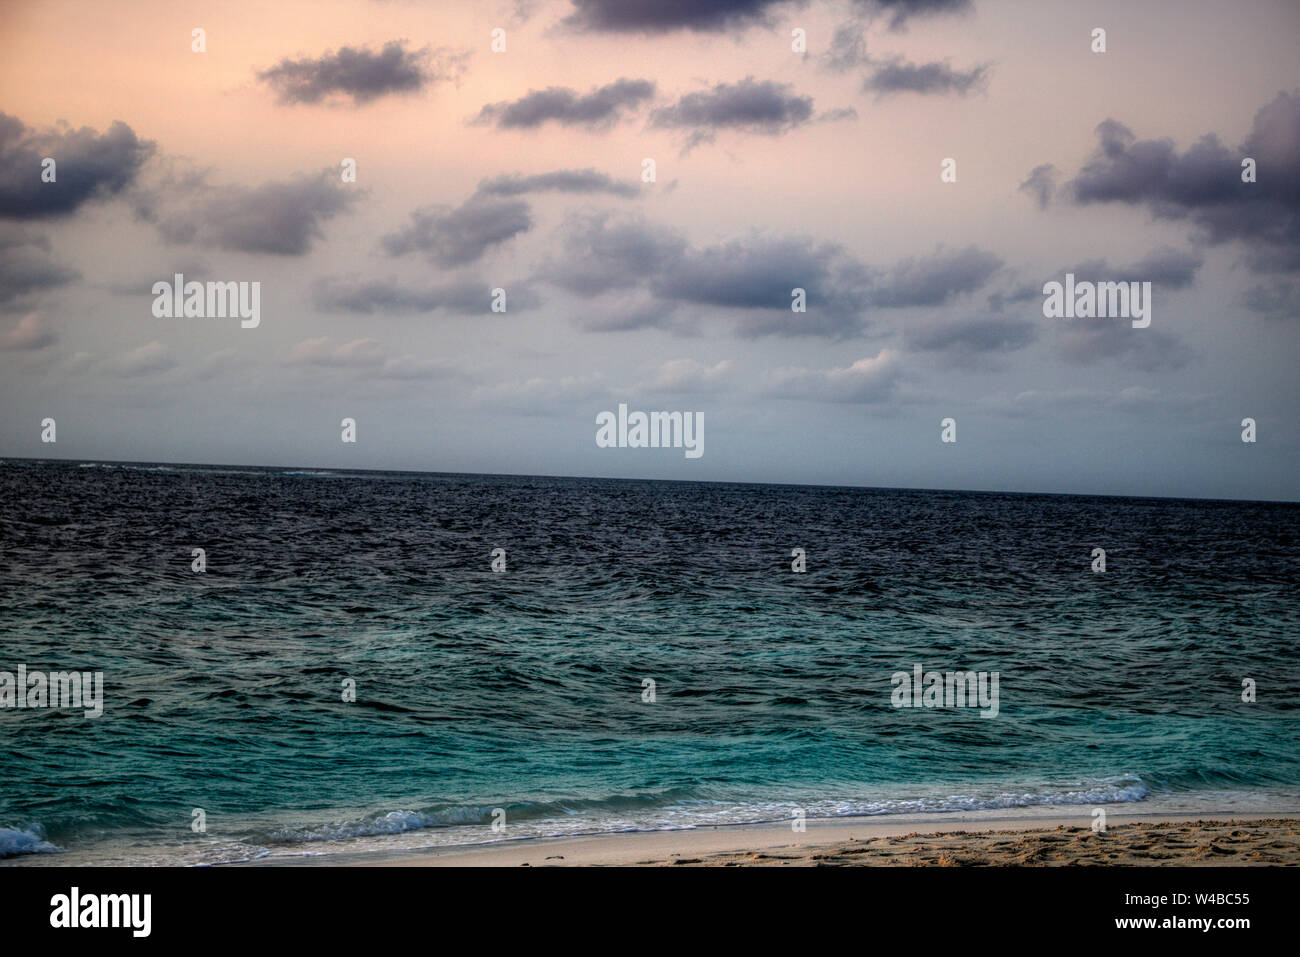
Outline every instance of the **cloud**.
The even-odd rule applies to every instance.
[[[638,195],[640,190],[633,184],[618,181],[591,168],[559,170],[533,175],[505,174],[481,181],[474,195],[458,206],[434,205],[415,209],[405,227],[383,238],[384,247],[390,255],[399,256],[412,252],[421,252],[432,261],[448,266],[464,265],[479,260],[488,250],[532,229],[533,221],[530,204],[517,197],[538,192],[608,194],[626,198]],[[442,298],[446,290],[433,290],[426,293],[412,293],[419,312],[439,307],[435,304],[417,305]],[[373,285],[368,295],[372,298],[387,298]]]
[[[1152,328],[1134,329],[1127,319],[1069,319],[1054,321],[1058,330],[1057,350],[1067,362],[1078,365],[1091,365],[1106,360],[1116,360],[1125,365],[1149,372],[1174,371],[1187,365],[1196,355],[1171,333]]]
[[[718,391],[731,377],[733,362],[725,359],[710,367],[690,358],[678,358],[662,363],[649,381],[637,387],[637,391],[683,394],[698,394]]]
[[[1108,409],[1141,413],[1145,415],[1157,410],[1186,410],[1203,404],[1212,397],[1205,395],[1167,395],[1147,386],[1134,385],[1117,390],[1079,389],[1028,390],[1012,395],[999,395],[982,398],[977,403],[981,408],[1017,418],[1040,414],[1046,409]]]
[[[684,95],[676,104],[656,109],[650,115],[651,127],[692,130],[688,147],[712,141],[719,130],[731,130],[775,136],[786,132],[810,120],[813,115],[813,97],[794,95],[791,85],[768,81],[757,81],[751,76],[735,84],[719,83],[711,89]]]
[[[1199,240],[1211,244],[1240,240],[1250,252],[1248,267],[1257,272],[1300,272],[1300,93],[1282,93],[1256,113],[1250,134],[1239,148],[1230,151],[1215,134],[1207,134],[1181,154],[1170,140],[1139,140],[1127,127],[1110,118],[1097,127],[1098,149],[1067,187],[1077,204],[1112,202],[1144,207],[1157,219],[1190,221]],[[1257,162],[1258,182],[1242,182],[1242,160],[1249,157]]]
[[[1002,261],[992,253],[971,246],[960,250],[947,250],[941,247],[932,255],[920,258],[909,258],[897,264],[884,274],[883,281],[877,283],[871,297],[872,303],[877,306],[897,308],[941,305],[963,294],[978,290],[1002,265]]]
[[[1250,310],[1273,320],[1300,318],[1300,283],[1275,278],[1271,283],[1252,286],[1246,293],[1242,303]]]
[[[661,33],[683,29],[703,33],[719,33],[757,25],[771,25],[776,10],[794,5],[793,0],[573,0],[574,11],[563,21],[566,25],[585,31],[612,33]]]
[[[208,277],[216,278],[209,263],[199,258],[177,259],[167,260],[165,267],[156,262],[149,266],[147,272],[136,272],[131,278],[114,280],[101,286],[116,295],[131,296],[151,295],[152,285],[163,277],[169,279],[177,273],[183,274],[189,280],[202,280]]]
[[[67,375],[78,376],[82,375],[94,367],[97,361],[94,356],[86,352],[78,351],[67,357],[62,363],[63,370]]]
[[[844,120],[856,120],[859,115],[854,107],[844,107],[826,111],[820,114],[816,118],[816,122],[834,122]]]
[[[633,109],[654,96],[655,85],[652,81],[621,78],[613,83],[597,88],[584,96],[566,87],[550,87],[544,90],[530,92],[520,99],[485,105],[473,122],[477,124],[493,124],[499,129],[534,129],[551,120],[566,126],[581,126],[593,130],[606,129],[622,118],[624,111]]]
[[[649,222],[640,216],[614,217],[604,214],[581,214],[571,217],[562,228],[559,236],[561,252],[548,258],[539,277],[572,293],[588,297],[618,289],[626,289],[647,283],[650,278],[681,258],[687,246],[685,239],[673,229]]]
[[[990,64],[979,65],[967,71],[954,70],[945,62],[911,63],[897,57],[873,65],[863,84],[864,92],[874,92],[878,98],[896,93],[909,92],[930,95],[953,95],[964,96],[970,93],[984,90],[987,86]]]
[[[710,247],[692,248],[678,231],[637,217],[597,213],[572,216],[560,230],[559,252],[547,259],[537,277],[587,299],[618,291],[624,297],[635,289],[644,296],[634,313],[619,306],[606,320],[586,323],[588,328],[621,329],[668,325],[673,311],[677,306],[712,307],[749,314],[738,316],[737,331],[748,337],[769,334],[846,336],[860,331],[865,271],[834,244],[818,244],[807,238],[754,235]],[[807,313],[792,313],[792,289],[805,289]]]
[[[1023,284],[1009,291],[996,291],[989,294],[987,300],[989,309],[994,312],[1002,312],[1008,304],[1017,304],[1025,302],[1034,301],[1041,303],[1043,296],[1041,284]]]
[[[46,326],[36,314],[24,315],[13,327],[0,331],[0,349],[18,351],[36,351],[54,344],[58,341],[58,335]]]
[[[804,368],[781,368],[773,370],[763,377],[762,394],[768,397],[826,402],[857,403],[873,403],[885,401],[892,396],[901,371],[898,354],[892,350],[883,349],[876,356],[859,359],[850,366],[825,370],[811,370]]]
[[[475,280],[464,280],[437,287],[415,288],[404,285],[394,277],[381,280],[364,280],[357,277],[320,279],[311,285],[312,304],[323,311],[362,314],[408,314],[440,311],[461,315],[487,315],[491,313],[492,287],[489,283]],[[513,312],[536,307],[540,301],[534,290],[523,284],[505,284],[507,311]]]
[[[12,225],[0,225],[0,312],[25,311],[43,294],[77,281],[81,275],[78,271],[51,261],[48,238]]]
[[[854,0],[854,5],[869,16],[886,16],[890,18],[889,27],[894,30],[901,30],[911,18],[957,13],[963,13],[974,8],[972,0]]]
[[[747,311],[736,323],[736,332],[750,338],[769,334],[847,336],[862,331],[866,289],[866,271],[838,246],[804,238],[755,235],[700,249],[686,249],[681,259],[652,279],[650,288],[658,298],[693,305],[702,305]],[[793,289],[804,289],[807,312],[793,313]]]
[[[344,345],[334,346],[329,337],[318,337],[301,341],[292,347],[288,355],[289,363],[342,368],[370,368],[382,365],[386,358],[381,345],[377,340],[370,338],[355,340]]]
[[[463,377],[456,364],[447,360],[422,360],[410,355],[389,357],[380,342],[372,338],[360,339],[336,346],[328,336],[302,340],[290,349],[286,360],[288,364],[360,372],[376,378],[402,380]]]
[[[197,379],[206,381],[228,370],[234,363],[238,355],[237,350],[230,348],[211,353],[202,359],[195,368],[194,375]]]
[[[602,295],[585,311],[579,310],[572,311],[572,318],[579,327],[589,332],[615,332],[654,328],[670,331],[683,336],[698,335],[698,323],[680,314],[678,303],[656,299],[646,290],[635,290],[628,294],[619,293]]]
[[[154,340],[116,358],[111,365],[112,371],[123,377],[138,377],[166,372],[176,367],[177,363],[166,346],[161,342]]]
[[[349,208],[360,194],[342,185],[333,170],[314,175],[303,174],[286,181],[266,183],[256,187],[192,185],[190,192],[198,194],[179,209],[150,213],[163,237],[169,242],[211,245],[230,251],[295,256],[307,254],[314,241],[323,237],[322,224]]]
[[[1058,172],[1053,164],[1043,164],[1034,168],[1026,179],[1018,186],[1018,191],[1025,192],[1032,196],[1040,209],[1045,209],[1050,203],[1055,191]]]
[[[386,95],[417,93],[432,84],[461,78],[470,54],[446,49],[407,51],[402,41],[391,41],[378,53],[362,48],[345,47],[317,58],[283,59],[275,66],[256,75],[277,91],[279,103],[286,104],[317,103],[330,97],[349,97],[354,105],[362,105]]]
[[[1078,365],[1088,365],[1112,359],[1147,372],[1173,371],[1186,366],[1196,355],[1175,334],[1155,326],[1171,314],[1162,299],[1152,296],[1152,328],[1134,329],[1129,320],[1112,318],[1045,320],[1056,326],[1056,344],[1059,354],[1068,362]],[[1077,282],[1152,282],[1154,289],[1175,290],[1191,287],[1204,260],[1198,255],[1161,246],[1129,266],[1112,266],[1103,258],[1087,261],[1062,270],[1054,277],[1057,282],[1067,273],[1073,273]],[[1030,290],[1035,295],[1014,297],[1042,302],[1041,285]]]
[[[408,355],[386,359],[378,374],[380,378],[396,380],[455,379],[469,378],[457,362],[449,360],[431,360],[421,359]]]
[[[445,266],[464,265],[478,260],[489,250],[530,229],[533,223],[528,203],[522,200],[473,196],[457,207],[439,205],[422,207],[412,212],[407,226],[383,238],[383,246],[391,256],[401,256],[411,252],[419,252],[431,260]]]
[[[602,193],[629,198],[638,196],[641,192],[637,184],[615,180],[611,177],[592,168],[560,170],[534,175],[505,174],[480,182],[477,192],[483,195],[511,197],[538,192],[552,192],[594,194]]]
[[[706,247],[694,247],[677,231],[639,216],[603,212],[572,215],[559,230],[555,251],[544,261],[536,277],[581,297],[606,301],[605,317],[579,322],[590,329],[672,328],[678,332],[694,331],[705,307],[726,313],[740,336],[822,336],[834,339],[860,334],[866,329],[868,306],[884,309],[941,305],[982,286],[1002,265],[998,257],[973,247],[952,251],[940,249],[930,256],[906,260],[888,269],[871,269],[834,243],[819,243],[807,237],[755,233]],[[794,289],[804,289],[806,312],[792,311]],[[692,319],[684,323],[675,314],[679,308],[691,311]]]
[[[1166,289],[1182,289],[1191,285],[1199,268],[1203,265],[1203,258],[1195,253],[1176,250],[1162,245],[1131,265],[1112,267],[1104,257],[1060,268],[1048,281],[1062,281],[1066,273],[1072,273],[1078,281],[1101,282],[1152,282],[1154,287]],[[1019,285],[1009,291],[999,291],[989,295],[988,302],[992,311],[1001,312],[1006,305],[1033,301],[1041,307],[1044,295],[1042,288],[1045,282],[1031,282]]]
[[[578,403],[597,398],[605,399],[610,395],[603,375],[598,372],[581,375],[556,378],[536,377],[508,380],[492,385],[480,386],[473,391],[473,398],[482,404],[517,413],[536,416],[551,415],[570,410]]]
[[[908,325],[903,336],[910,351],[941,354],[950,364],[967,365],[990,355],[1015,352],[1032,344],[1038,336],[1041,326],[1037,322],[1020,319],[995,317],[944,319]]]
[[[156,150],[153,142],[140,140],[127,124],[117,121],[102,135],[87,126],[76,130],[65,126],[40,133],[29,128],[16,118],[0,112],[0,217],[27,220],[38,219],[70,214],[86,203],[118,196],[134,184],[142,168]],[[55,161],[55,182],[42,182],[42,161],[48,157]]]
[[[1169,289],[1183,289],[1193,284],[1196,273],[1203,264],[1203,258],[1193,253],[1179,251],[1167,246],[1162,246],[1148,254],[1140,260],[1126,267],[1111,267],[1104,258],[1088,261],[1061,272],[1062,277],[1066,272],[1072,272],[1078,281],[1102,282],[1106,281],[1127,282],[1152,282],[1154,286]]]
[[[822,64],[831,72],[844,73],[866,64],[868,59],[862,26],[854,21],[837,27],[827,50],[821,57]]]

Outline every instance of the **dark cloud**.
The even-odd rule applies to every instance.
[[[1058,172],[1053,164],[1043,164],[1034,168],[1027,179],[1019,185],[1018,190],[1027,193],[1033,197],[1040,209],[1045,209],[1050,203],[1055,193]]]
[[[931,256],[905,259],[885,273],[872,291],[871,302],[877,306],[898,308],[942,305],[960,295],[978,290],[1002,265],[1002,261],[992,253],[971,246],[960,250],[937,249]]]
[[[856,109],[849,107],[844,107],[823,112],[817,116],[817,122],[833,122],[843,120],[855,120],[859,117]]]
[[[1092,160],[1084,166],[1070,185],[1076,201],[1082,203],[1117,201],[1131,203],[1147,202],[1161,210],[1162,215],[1177,216],[1188,206],[1213,205],[1232,201],[1241,184],[1239,162],[1213,134],[1207,135],[1180,157],[1171,140],[1138,141],[1132,131],[1116,120],[1107,119],[1096,127],[1099,145]]]
[[[979,65],[967,71],[955,70],[945,62],[911,63],[899,58],[874,63],[863,83],[863,91],[875,93],[879,97],[895,93],[908,92],[931,95],[955,94],[961,96],[984,89],[987,85],[989,64]]]
[[[827,52],[821,58],[824,66],[833,72],[840,73],[846,72],[866,64],[868,60],[862,25],[851,21],[836,28]]]
[[[559,170],[541,174],[527,175],[502,175],[480,182],[477,192],[484,195],[512,197],[537,192],[590,193],[602,193],[629,198],[639,195],[640,189],[635,183],[623,182],[590,168],[570,170]]]
[[[1275,278],[1271,283],[1252,286],[1246,293],[1242,303],[1250,310],[1270,319],[1277,320],[1285,319],[1292,320],[1300,319],[1300,283]]]
[[[582,329],[593,332],[614,332],[653,328],[662,329],[686,337],[698,335],[698,322],[680,312],[677,303],[658,300],[641,289],[629,295],[603,296],[596,309],[574,312],[574,321]]]
[[[1110,267],[1106,259],[1092,260],[1061,271],[1060,276],[1072,271],[1077,281],[1102,282],[1106,281],[1127,282],[1152,282],[1154,286],[1169,289],[1181,289],[1191,285],[1199,268],[1203,265],[1203,257],[1192,253],[1179,251],[1164,245],[1127,267]]]
[[[1025,348],[1036,340],[1042,325],[1022,319],[994,317],[947,319],[910,325],[906,329],[904,339],[909,349],[916,352],[942,353],[955,363],[965,364],[978,357],[990,354],[1005,354]]]
[[[1199,268],[1203,265],[1203,256],[1190,252],[1179,251],[1163,245],[1130,265],[1112,267],[1106,259],[1100,258],[1060,268],[1048,280],[1020,284],[1009,290],[999,290],[987,296],[990,310],[1001,312],[1008,305],[1034,301],[1036,313],[1044,298],[1042,287],[1045,281],[1062,281],[1067,273],[1074,274],[1076,281],[1103,282],[1152,282],[1154,287],[1165,289],[1182,289],[1191,285]]]
[[[80,278],[80,273],[51,260],[49,239],[14,226],[1,226],[0,231],[0,312],[25,311],[43,294],[72,283]]]
[[[716,33],[773,22],[773,14],[780,8],[801,5],[790,0],[573,0],[574,11],[563,22],[570,26],[587,31],[615,33],[629,32],[644,33],[660,33],[682,29]]]
[[[1169,323],[1173,314],[1163,298],[1154,295],[1154,289],[1175,290],[1190,287],[1203,261],[1201,256],[1164,246],[1158,248],[1128,266],[1111,266],[1106,259],[1095,259],[1061,270],[1052,281],[1061,281],[1067,272],[1074,274],[1076,282],[1152,282],[1153,296],[1150,304],[1152,327],[1135,329],[1127,319],[1079,319],[1045,320],[1056,325],[1057,347],[1062,357],[1073,364],[1084,365],[1110,360],[1148,372],[1172,371],[1184,367],[1194,356],[1193,351],[1184,345],[1177,335],[1159,327]],[[1034,298],[1041,304],[1043,298],[1040,285]]]
[[[1116,360],[1122,364],[1148,372],[1174,371],[1183,367],[1195,356],[1174,334],[1154,328],[1134,329],[1126,319],[1065,319],[1046,321],[1057,322],[1058,351],[1067,362],[1079,365],[1090,365],[1106,360]],[[1157,306],[1156,323],[1161,318]]]
[[[987,298],[989,309],[1001,313],[1008,304],[1016,304],[1033,300],[1041,301],[1043,295],[1041,291],[1041,284],[1025,284],[1008,291],[1001,290],[990,293]]]
[[[854,6],[871,16],[889,16],[889,28],[897,30],[903,28],[911,18],[965,12],[973,8],[973,0],[854,0]]]
[[[405,285],[393,276],[383,280],[364,280],[357,277],[321,279],[312,285],[312,301],[315,306],[324,311],[360,314],[408,314],[441,311],[451,314],[465,315],[490,314],[493,285],[484,281],[462,280],[453,284],[430,288],[416,288]],[[534,307],[540,302],[535,293],[524,284],[505,285],[507,310],[511,312]]]
[[[0,217],[29,220],[69,214],[87,202],[119,195],[134,184],[143,166],[156,150],[153,142],[140,140],[127,124],[117,121],[102,135],[87,126],[77,130],[61,127],[41,133],[29,128],[16,118],[0,112]],[[55,160],[55,182],[42,182],[42,163],[46,156]]]
[[[1237,239],[1250,250],[1249,267],[1258,272],[1288,272],[1300,270],[1300,93],[1281,93],[1257,112],[1250,135],[1237,150],[1229,150],[1215,134],[1207,134],[1181,154],[1170,140],[1140,140],[1126,127],[1112,119],[1098,125],[1099,149],[1068,186],[1075,203],[1116,202],[1145,207],[1158,219],[1189,221],[1196,229],[1197,238],[1212,245]],[[1242,160],[1248,157],[1256,160],[1258,182],[1242,182]]]
[[[866,271],[834,244],[816,243],[804,237],[773,237],[757,235],[711,247],[686,250],[682,258],[651,281],[650,289],[659,299],[691,305],[746,310],[736,323],[740,335],[824,335],[832,338],[854,334],[864,328],[862,313],[866,289]],[[792,289],[804,288],[808,312],[795,314],[791,309]]]
[[[748,77],[736,84],[720,83],[711,89],[684,95],[676,104],[654,110],[650,117],[650,124],[655,127],[693,130],[687,147],[714,140],[717,131],[725,129],[770,135],[778,135],[809,121],[813,115],[813,98],[794,94],[790,85]]]
[[[650,222],[639,216],[615,218],[602,214],[572,216],[561,230],[561,252],[547,260],[539,277],[577,295],[588,297],[647,284],[651,278],[681,260],[687,247],[685,239],[673,229]]]
[[[414,94],[434,83],[458,79],[470,54],[443,49],[408,51],[400,40],[387,43],[378,53],[362,48],[345,47],[317,58],[283,59],[276,66],[258,73],[258,77],[277,91],[279,103],[316,103],[333,96],[349,97],[354,105],[361,105],[388,94]]]
[[[584,96],[566,87],[550,87],[544,90],[530,92],[518,100],[485,105],[474,122],[478,124],[493,124],[499,129],[532,129],[552,120],[567,126],[584,126],[590,129],[604,129],[618,121],[626,110],[633,109],[654,96],[655,85],[652,81],[621,78],[613,83],[594,89]]]
[[[540,277],[582,297],[591,298],[617,292],[607,316],[582,321],[587,328],[606,330],[655,326],[688,333],[699,323],[682,323],[676,310],[710,308],[732,311],[740,335],[823,335],[839,337],[860,331],[862,324],[857,312],[863,296],[864,271],[837,247],[801,238],[782,238],[757,235],[711,247],[693,249],[678,232],[638,217],[613,217],[603,213],[572,217],[561,230],[561,252],[545,263]],[[792,289],[804,288],[808,312],[792,313]]]
[[[192,189],[198,195],[180,210],[156,211],[150,214],[165,239],[171,242],[209,245],[232,251],[286,255],[304,255],[323,234],[322,224],[347,209],[359,197],[359,192],[340,183],[337,173],[326,171],[316,175],[302,175],[286,181],[266,183],[256,187],[231,186],[215,187],[204,184]]]
[[[457,207],[441,205],[423,207],[412,212],[411,221],[407,226],[383,239],[383,245],[390,255],[399,256],[412,252],[422,253],[430,260],[446,266],[464,265],[478,260],[490,249],[530,229],[533,221],[528,203],[518,199],[501,199],[475,195]]]
[[[587,328],[622,329],[653,326],[686,333],[696,328],[702,309],[724,310],[741,336],[808,335],[841,338],[861,333],[867,326],[868,306],[884,308],[939,304],[980,286],[1001,264],[996,257],[973,248],[949,253],[942,250],[922,260],[909,260],[889,270],[874,272],[833,243],[818,243],[805,237],[784,237],[756,234],[703,248],[692,247],[679,232],[639,217],[597,213],[574,216],[561,227],[556,253],[547,259],[537,277],[585,299],[603,298],[611,315],[582,321]],[[792,290],[804,289],[806,312],[792,311]]]

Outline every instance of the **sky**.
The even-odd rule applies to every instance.
[[[1300,4],[1287,0],[1064,3],[1009,0],[537,0],[533,2],[76,2],[0,1],[0,456],[1287,500],[1300,500],[1300,383]],[[702,421],[703,451],[598,446],[596,417],[625,403],[631,411],[683,411]],[[1045,317],[1043,286],[1076,280],[1150,283],[1151,320]],[[259,319],[155,316],[155,282],[259,283]]]

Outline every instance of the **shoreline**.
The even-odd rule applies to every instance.
[[[460,866],[491,867],[546,866],[799,865],[852,864],[911,866],[1062,864],[1160,865],[1300,864],[1300,811],[1235,813],[1136,813],[1107,809],[1107,831],[1093,832],[1089,815],[1008,815],[1001,811],[943,815],[900,815],[895,818],[808,819],[805,832],[793,832],[790,822],[712,826],[678,830],[615,832],[577,836],[533,837],[399,850],[335,851],[327,854],[273,856],[221,866]]]

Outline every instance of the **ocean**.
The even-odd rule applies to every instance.
[[[1297,619],[1300,505],[1274,503],[327,470],[10,461],[0,465],[0,672],[102,672],[102,717],[71,706],[0,707],[0,856],[5,864],[214,863],[612,831],[699,827],[817,817],[963,813],[987,809],[1075,815],[1086,825],[1095,806],[1300,811],[1300,676]],[[895,677],[917,670],[997,674],[997,715],[971,707],[894,707]],[[1093,572],[1094,548],[1105,549],[1106,571]],[[791,571],[801,548],[807,571]]]

